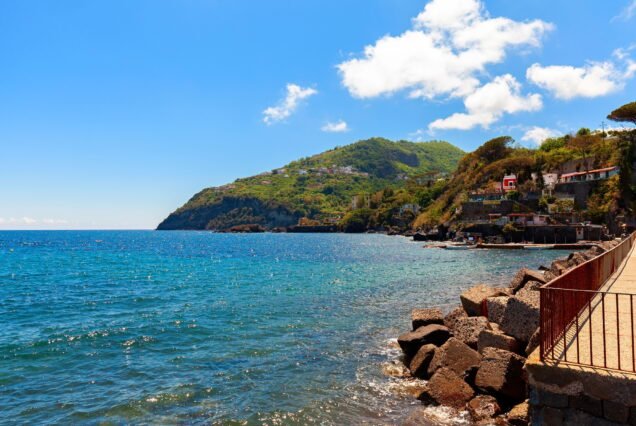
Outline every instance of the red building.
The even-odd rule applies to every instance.
[[[503,192],[508,192],[513,191],[517,189],[517,179],[515,174],[511,174],[509,175],[505,175],[502,182],[502,188]]]

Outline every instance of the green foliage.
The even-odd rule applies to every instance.
[[[565,147],[566,143],[569,138],[563,137],[559,137],[557,138],[548,138],[540,145],[539,149],[542,151],[549,152],[553,150]]]
[[[403,141],[395,142],[380,138],[374,138],[330,150],[314,156],[298,160],[272,172],[237,180],[231,184],[215,188],[207,188],[197,194],[174,213],[183,214],[198,209],[208,208],[218,205],[227,197],[249,198],[278,203],[291,211],[310,218],[325,217],[335,218],[343,216],[350,208],[353,197],[357,195],[370,195],[384,190],[383,198],[390,201],[376,201],[376,207],[385,203],[387,209],[393,211],[393,203],[400,203],[393,192],[405,187],[412,177],[436,172],[451,173],[464,153],[458,148],[446,142],[439,141],[416,143]],[[412,202],[414,193],[399,196]]]
[[[521,195],[518,191],[512,190],[514,191],[508,191],[510,192],[506,193],[506,199],[516,201],[520,199]]]
[[[589,219],[596,223],[603,223],[611,212],[617,211],[618,203],[621,194],[620,187],[620,176],[613,176],[609,179],[600,183],[592,195],[588,198],[587,213]]]
[[[341,221],[341,225],[344,231],[348,233],[357,233],[364,232],[369,226],[371,217],[374,213],[372,209],[367,208],[363,208],[348,212]]]
[[[636,102],[631,102],[620,107],[610,113],[607,117],[608,119],[619,122],[630,122],[636,124]]]

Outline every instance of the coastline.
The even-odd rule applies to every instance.
[[[450,311],[434,307],[414,308],[411,314],[412,329],[396,338],[403,356],[386,372],[413,384],[412,394],[427,407],[443,407],[458,419],[471,421],[475,424],[527,425],[531,421],[527,379],[524,367],[527,358],[537,348],[539,341],[539,296],[538,287],[571,269],[615,247],[618,241],[575,245],[586,250],[572,252],[568,257],[554,260],[549,267],[539,266],[539,270],[520,269],[507,286],[502,287],[480,284],[462,292],[459,296],[461,304]],[[436,423],[426,407],[413,412],[412,418],[407,424],[421,424]]]

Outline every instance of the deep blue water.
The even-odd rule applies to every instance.
[[[410,308],[440,305],[448,307],[457,303],[460,290],[478,282],[503,283],[521,266],[538,267],[564,252],[536,251],[451,251],[425,248],[404,238],[379,235],[217,234],[203,232],[99,231],[0,232],[0,423],[41,424],[113,423],[158,424],[348,424],[397,422],[415,401],[388,391],[392,379],[383,376],[380,366],[391,357],[387,341],[408,328]]]

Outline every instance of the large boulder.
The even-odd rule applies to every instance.
[[[568,268],[568,264],[567,260],[563,259],[558,259],[554,261],[551,264],[549,272],[554,276],[559,276],[566,272]]]
[[[488,330],[483,330],[479,336],[477,346],[479,353],[483,353],[485,349],[491,347],[517,353],[520,349],[520,343],[513,337],[507,335],[499,330],[492,329]]]
[[[489,395],[478,395],[469,402],[466,407],[474,422],[481,422],[491,420],[501,413],[501,409],[496,399]]]
[[[532,270],[525,268],[521,268],[513,278],[509,286],[515,294],[519,290],[529,281],[538,281],[542,283],[542,284],[546,283],[545,277],[543,272],[539,271]]]
[[[486,299],[487,314],[489,321],[497,324],[501,323],[506,308],[508,303],[509,297],[507,296],[498,296],[496,297],[490,297]]]
[[[485,314],[483,311],[483,303],[485,299],[503,294],[501,290],[484,284],[479,284],[472,287],[465,291],[459,296],[463,307],[468,316],[481,316]]]
[[[530,420],[529,413],[529,404],[527,400],[515,406],[509,411],[507,415],[507,419],[510,424],[514,426],[527,426]]]
[[[486,348],[483,353],[483,357],[475,379],[475,385],[480,389],[509,401],[521,401],[525,399],[526,395],[526,383],[524,369],[525,358],[508,351],[492,348]]]
[[[436,346],[431,344],[427,344],[420,347],[420,348],[412,359],[409,364],[409,369],[414,377],[425,379],[429,377],[427,371],[436,351]]]
[[[466,312],[464,311],[463,307],[459,306],[449,312],[444,318],[444,325],[452,330],[455,326],[456,322],[461,318],[466,318],[467,316]]]
[[[455,408],[463,409],[468,401],[472,399],[475,393],[473,389],[460,377],[453,371],[447,368],[441,368],[435,372],[428,383],[428,389],[420,395],[420,399],[427,403],[432,403]]]
[[[469,317],[458,319],[453,330],[453,334],[460,340],[474,349],[477,349],[477,345],[480,333],[484,330],[490,329],[490,323],[486,317]]]
[[[444,325],[444,317],[442,311],[438,308],[428,308],[426,309],[414,309],[411,314],[412,324],[412,329],[416,330],[421,327],[432,324],[437,324]]]
[[[456,338],[452,337],[446,343],[436,350],[428,368],[428,372],[429,376],[434,374],[434,372],[441,368],[447,368],[453,371],[462,378],[473,377],[479,365],[482,358],[480,354],[461,341]]]
[[[514,337],[521,342],[527,343],[538,328],[540,319],[539,304],[539,291],[529,291],[522,293],[510,298],[507,305],[500,325],[502,330],[507,334]]]
[[[586,257],[582,255],[582,254],[578,252],[574,252],[569,255],[568,260],[568,266],[570,267],[574,267],[579,265],[587,261]]]
[[[432,344],[436,346],[440,346],[445,343],[451,335],[450,329],[442,325],[432,324],[427,326],[421,327],[414,331],[402,334],[398,338],[398,343],[409,361],[418,351],[423,345]]]

